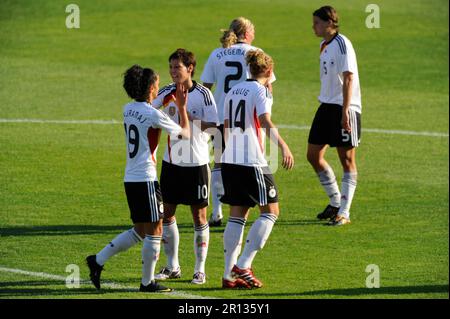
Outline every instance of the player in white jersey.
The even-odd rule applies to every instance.
[[[252,263],[258,251],[262,249],[270,234],[279,214],[277,187],[265,157],[265,131],[281,150],[283,159],[282,166],[287,169],[291,169],[294,164],[294,159],[287,145],[277,131],[271,120],[272,95],[268,89],[267,85],[273,72],[273,59],[259,49],[248,53],[246,59],[253,77],[236,85],[228,92],[225,99],[224,120],[226,146],[221,158],[223,183],[225,192],[221,198],[222,202],[230,205],[230,215],[224,233],[225,268],[222,283],[222,288],[257,288],[262,287],[262,283],[253,275]],[[250,208],[259,205],[260,215],[249,230],[243,252],[239,258],[244,228]]]
[[[307,158],[318,175],[321,184],[330,199],[330,203],[323,212],[316,216],[320,219],[330,219],[328,224],[334,226],[350,224],[350,208],[357,184],[356,149],[360,142],[361,130],[361,98],[356,55],[351,42],[344,36],[339,33],[338,18],[336,10],[328,5],[320,8],[313,13],[313,28],[316,35],[323,38],[320,49],[320,68],[321,88],[319,99],[321,104],[315,116],[309,133]],[[334,172],[324,157],[328,146],[337,148],[337,152],[344,171],[340,191],[338,186]]]
[[[224,33],[221,39],[222,47],[214,49],[208,58],[201,77],[204,85],[210,89],[216,84],[214,96],[217,106],[220,124],[214,139],[215,167],[212,171],[211,186],[213,207],[213,211],[209,223],[210,226],[220,226],[223,216],[221,204],[219,199],[223,194],[223,189],[220,165],[220,157],[224,148],[223,129],[223,120],[224,116],[223,112],[225,96],[230,90],[235,85],[246,80],[250,75],[245,59],[247,52],[260,49],[251,45],[255,37],[255,28],[251,21],[243,17],[233,19],[228,30],[223,30]],[[275,79],[274,75],[268,85],[271,91],[271,84]]]
[[[167,258],[167,264],[155,278],[160,279],[180,278],[181,273],[178,256],[179,234],[175,216],[177,205],[181,204],[190,206],[194,222],[194,249],[196,261],[192,283],[197,284],[202,284],[206,282],[205,265],[209,242],[209,228],[207,220],[207,212],[210,178],[209,164],[210,160],[208,143],[210,136],[207,130],[215,129],[218,123],[217,110],[213,96],[209,89],[192,80],[195,70],[196,62],[193,53],[179,48],[169,57],[170,69],[170,75],[175,83],[162,88],[153,103],[154,107],[162,108],[165,113],[176,122],[180,118],[173,100],[173,95],[176,84],[183,84],[188,90],[188,100],[187,109],[191,123],[191,140],[185,141],[173,136],[168,138],[161,173],[161,186],[164,203],[164,227],[163,236],[164,248]]]
[[[190,137],[190,127],[186,110],[187,106],[187,92],[181,84],[177,86],[175,94],[180,118],[179,125],[162,112],[152,107],[152,100],[156,98],[159,87],[159,77],[153,70],[134,65],[124,75],[124,88],[129,96],[135,100],[124,106],[123,115],[125,134],[125,140],[127,147],[127,156],[124,181],[126,195],[134,227],[117,236],[96,255],[90,255],[86,259],[90,272],[90,278],[96,288],[100,289],[100,279],[103,266],[108,259],[117,254],[126,250],[143,240],[142,255],[142,278],[140,288],[140,292],[168,292],[172,290],[156,282],[154,276],[155,267],[159,256],[162,233],[162,227],[163,205],[156,170],[156,155],[161,129],[166,130],[170,136]]]

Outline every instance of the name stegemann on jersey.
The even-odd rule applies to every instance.
[[[219,51],[216,55],[216,56],[218,59],[219,60],[225,56],[236,55],[246,56],[244,55],[246,54],[245,50],[244,50],[240,48],[227,48]]]
[[[141,114],[137,111],[133,110],[129,110],[123,114],[124,118],[128,117],[132,117],[138,120],[141,124],[145,123],[148,119],[148,118]]]

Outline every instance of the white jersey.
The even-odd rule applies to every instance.
[[[272,96],[268,89],[257,81],[249,79],[234,86],[226,96],[225,100],[224,115],[224,120],[228,120],[229,126],[225,149],[220,162],[248,166],[268,166],[267,162],[265,158],[265,131],[260,127],[259,116],[265,113],[271,114],[271,110],[273,102]]]
[[[201,76],[201,81],[204,83],[216,84],[214,96],[217,106],[220,124],[223,124],[223,111],[225,96],[233,86],[251,77],[250,73],[245,60],[247,52],[254,50],[262,50],[246,43],[239,42],[228,48],[217,48],[210,54]],[[275,76],[273,75],[271,82],[275,81]]]
[[[346,37],[340,34],[336,34],[328,43],[324,41],[321,42],[320,67],[321,90],[318,98],[321,103],[326,103],[343,105],[343,72],[350,71],[353,75],[352,94],[349,108],[361,114],[361,97],[359,79],[356,56],[355,52],[351,43]]]
[[[162,112],[154,108],[149,104],[145,102],[130,102],[124,106],[123,115],[127,149],[127,157],[124,180],[126,182],[134,182],[157,181],[156,162],[156,154],[161,133],[161,129],[165,129],[169,134],[177,135],[181,132],[182,128]]]
[[[195,166],[201,166],[210,163],[208,142],[211,136],[206,132],[201,131],[200,127],[190,121],[191,137],[189,140],[169,135],[164,156],[164,161],[177,165],[190,167]],[[206,122],[218,124],[217,108],[212,94],[210,90],[202,85],[193,81],[193,85],[188,92],[187,107],[187,111],[192,118]],[[163,108],[163,112],[167,114],[174,122],[180,123],[180,119],[174,99],[176,88],[176,84],[170,84],[160,90],[157,97],[152,103],[155,108]]]

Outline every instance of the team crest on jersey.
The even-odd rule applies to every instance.
[[[274,187],[272,186],[269,191],[268,194],[270,198],[275,198],[275,197],[277,193]]]
[[[175,106],[170,106],[169,109],[169,114],[170,116],[174,116],[176,112],[176,110]]]

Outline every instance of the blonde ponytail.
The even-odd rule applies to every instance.
[[[237,36],[234,32],[233,30],[229,29],[227,30],[221,30],[223,33],[223,35],[220,40],[221,43],[223,48],[228,48],[232,46],[230,45],[236,44],[238,40]]]

